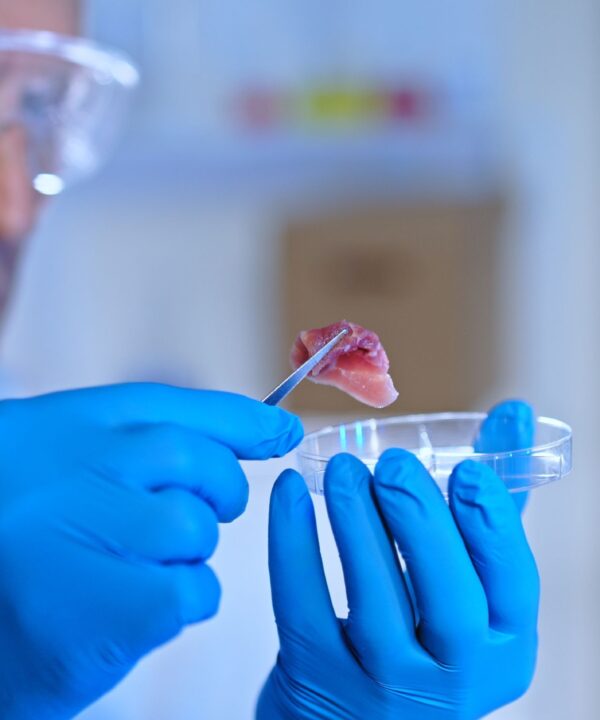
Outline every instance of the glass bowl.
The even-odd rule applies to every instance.
[[[556,419],[541,417],[535,421],[535,446],[510,452],[486,453],[475,452],[473,445],[478,435],[482,421],[488,416],[484,413],[457,413],[453,412],[392,417],[383,419],[368,419],[327,427],[307,435],[297,452],[299,468],[312,492],[322,495],[325,469],[330,458],[338,453],[347,452],[357,456],[373,471],[380,454],[390,448],[401,448],[413,452],[430,472],[442,490],[446,494],[449,477],[454,467],[463,460],[472,459],[490,466],[504,482],[510,492],[524,492],[566,476],[572,469],[572,431],[568,425]]]

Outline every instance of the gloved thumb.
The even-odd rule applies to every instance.
[[[501,403],[492,408],[487,417],[482,423],[478,436],[474,444],[475,451],[482,453],[497,453],[515,451],[531,447],[534,443],[535,427],[535,415],[531,406],[524,401],[516,400],[509,400]],[[519,492],[512,495],[518,509],[522,512],[526,504],[528,496],[526,492]]]
[[[320,551],[313,505],[304,480],[296,471],[285,470],[276,482],[271,497],[269,527],[269,566],[273,605],[283,652],[290,648],[286,640],[294,638],[317,638],[328,632],[338,632],[337,622],[327,587]]]

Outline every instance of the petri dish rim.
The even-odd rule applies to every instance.
[[[467,420],[480,422],[486,418],[488,414],[483,412],[445,412],[441,413],[431,413],[396,416],[378,419],[374,418],[366,418],[327,426],[306,435],[303,444],[322,435],[326,435],[343,427],[349,427],[374,423],[378,426],[397,425],[415,425],[419,423],[455,420]],[[497,453],[479,453],[473,452],[469,457],[474,460],[483,459],[493,459],[497,460],[513,458],[517,456],[529,456],[557,448],[572,439],[572,428],[566,423],[558,419],[541,416],[535,419],[538,424],[549,426],[563,431],[563,435],[556,440],[527,448],[511,451],[505,451]],[[306,452],[301,445],[297,451],[299,456],[308,460],[320,462],[327,461],[332,456]],[[452,453],[436,450],[436,455],[440,457],[453,457]],[[378,457],[364,456],[362,458],[366,462],[376,462]]]
[[[52,56],[103,73],[125,88],[133,88],[138,85],[140,78],[139,71],[130,59],[123,53],[110,48],[106,48],[90,40],[46,31],[24,30],[0,30],[0,52],[18,52]]]

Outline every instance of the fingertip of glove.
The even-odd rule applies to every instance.
[[[221,605],[222,591],[221,584],[216,574],[210,565],[201,564],[197,570],[200,581],[201,594],[198,600],[198,605],[196,609],[196,616],[193,621],[196,622],[204,621],[215,617],[218,613]]]
[[[292,449],[301,443],[304,438],[304,428],[301,421],[299,417],[295,415],[287,413],[291,421],[291,429],[289,434],[290,438],[291,448]]]
[[[375,485],[384,489],[396,489],[406,486],[410,479],[414,474],[416,470],[422,470],[423,468],[413,453],[403,449],[388,449],[381,456],[375,468]]]
[[[324,480],[324,489],[326,497],[354,496],[363,483],[370,478],[370,473],[367,467],[356,457],[348,453],[340,453],[331,458],[326,468]]]
[[[478,437],[475,443],[475,447],[478,452],[501,452],[521,449],[533,444],[535,432],[535,414],[532,407],[527,403],[521,400],[504,401],[493,407],[482,423]]]
[[[304,429],[300,420],[297,416],[290,413],[280,408],[275,408],[278,414],[279,433],[276,442],[276,450],[274,454],[275,457],[282,457],[298,446],[302,441],[304,437]]]
[[[227,524],[231,523],[240,517],[246,510],[249,500],[249,486],[247,481],[243,487],[243,490],[235,500],[235,501],[222,508],[218,516],[219,522]]]
[[[525,401],[520,399],[510,399],[499,403],[492,408],[488,414],[488,418],[497,419],[517,420],[523,422],[533,422],[534,418],[534,412],[532,406]]]
[[[451,474],[450,481],[451,485],[458,487],[471,488],[480,488],[485,487],[497,477],[491,468],[482,463],[469,459],[461,462],[454,468]]]
[[[286,469],[277,479],[274,485],[271,498],[272,507],[276,506],[288,511],[309,498],[308,489],[303,477],[297,472],[291,469]]]
[[[514,538],[516,533],[520,536],[522,532],[519,508],[514,495],[510,493],[504,482],[490,467],[468,459],[456,467],[449,480],[449,498],[450,506],[460,523],[464,523],[473,530],[486,533],[486,541],[495,546],[504,543],[506,537]]]
[[[506,504],[509,494],[503,482],[490,467],[473,460],[465,460],[455,467],[449,479],[449,494],[452,501],[456,501],[463,504],[489,508]]]
[[[492,472],[489,467],[481,463],[471,459],[468,459],[461,462],[454,468],[453,475],[458,479],[469,481],[479,482],[484,474],[487,472]]]

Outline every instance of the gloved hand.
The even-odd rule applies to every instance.
[[[217,579],[206,562],[218,542],[218,521],[229,522],[244,510],[249,490],[238,458],[263,459],[288,453],[301,439],[303,431],[297,419],[285,412],[238,395],[187,390],[155,385],[125,385],[54,394],[33,399],[0,402],[0,684],[0,716],[5,720],[52,720],[70,718],[117,683],[143,655],[176,635],[185,625],[207,619],[217,611],[220,593]]]
[[[373,476],[354,456],[340,455],[331,460],[325,476],[325,498],[344,573],[349,609],[347,621],[335,618],[323,570],[311,499],[301,476],[290,470],[282,474],[274,486],[271,503],[269,542],[272,595],[281,648],[277,663],[266,683],[258,703],[257,720],[389,720],[473,720],[519,697],[527,688],[533,675],[537,646],[538,575],[516,507],[501,481],[491,470],[470,460],[459,465],[450,477],[448,505],[432,478],[414,456],[403,450],[389,450],[381,457]],[[404,557],[411,588],[401,569],[393,541]]]

